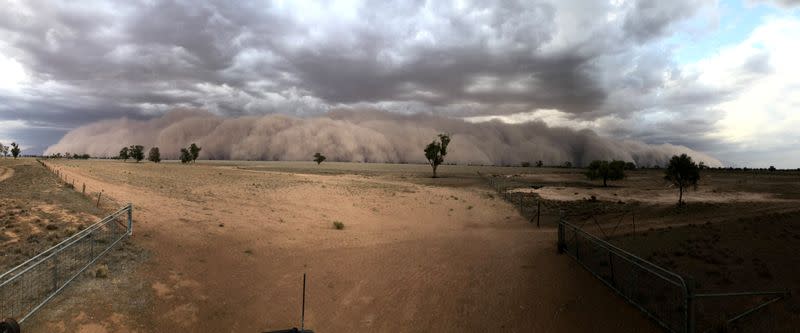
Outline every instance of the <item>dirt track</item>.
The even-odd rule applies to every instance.
[[[0,182],[1,182],[12,177],[14,173],[14,170],[10,168],[2,167],[0,167]]]
[[[73,161],[53,163],[77,182],[104,189],[107,196],[136,205],[134,239],[153,255],[135,274],[152,287],[145,294],[119,295],[120,303],[129,298],[152,298],[153,308],[143,313],[120,313],[94,306],[89,299],[58,319],[43,315],[35,325],[57,332],[138,331],[185,331],[256,332],[298,326],[302,272],[309,273],[306,324],[317,332],[349,332],[365,329],[383,332],[462,331],[555,332],[598,331],[658,331],[656,327],[571,260],[555,255],[555,230],[534,228],[517,215],[511,205],[490,196],[486,188],[431,186],[360,175],[320,175],[244,170],[227,165],[136,164],[113,161]],[[344,222],[345,230],[333,230],[332,221]],[[153,321],[143,326],[130,324],[141,320]]]

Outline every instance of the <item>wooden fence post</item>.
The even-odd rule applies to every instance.
[[[540,219],[541,201],[539,200],[537,200],[537,228],[541,227],[540,226]]]

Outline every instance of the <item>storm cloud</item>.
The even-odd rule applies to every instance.
[[[727,77],[706,75],[704,66],[676,62],[676,53],[686,42],[719,28],[719,4],[713,0],[640,1],[552,0],[479,2],[464,1],[401,1],[263,2],[259,1],[175,0],[135,2],[71,1],[11,1],[0,7],[0,69],[12,68],[17,75],[0,79],[0,120],[26,124],[28,152],[37,152],[54,143],[52,136],[93,122],[123,118],[141,120],[157,118],[176,108],[201,109],[226,119],[276,114],[315,120],[337,109],[370,109],[405,115],[424,114],[457,119],[486,116],[510,116],[557,109],[562,118],[617,140],[637,140],[652,144],[671,143],[714,152],[735,151],[730,138],[717,133],[727,110],[725,103],[748,91],[762,77],[792,72],[775,65],[775,49],[746,56],[747,61],[725,69]],[[781,0],[778,9],[796,2]],[[10,139],[12,133],[0,133],[0,138]]]
[[[651,145],[629,140],[619,141],[599,136],[589,130],[577,131],[565,128],[552,128],[541,122],[527,122],[523,124],[508,124],[497,121],[474,123],[452,118],[421,114],[402,115],[370,110],[339,110],[317,117],[301,118],[282,115],[250,116],[227,118],[196,110],[177,110],[160,117],[148,120],[119,119],[102,121],[77,128],[47,150],[46,154],[63,153],[87,153],[93,156],[115,157],[121,147],[137,143],[149,147],[157,146],[166,158],[177,158],[179,150],[195,142],[203,148],[199,157],[211,159],[264,160],[309,160],[315,152],[321,152],[334,161],[367,162],[422,163],[426,161],[422,152],[425,145],[443,131],[453,136],[447,162],[489,165],[514,165],[541,160],[550,165],[560,165],[567,161],[577,165],[584,165],[594,159],[617,159],[634,162],[641,166],[663,165],[673,154],[686,153],[711,166],[719,166],[721,162],[709,156],[684,147],[665,144]]]

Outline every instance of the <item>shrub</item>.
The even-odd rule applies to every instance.
[[[345,227],[343,222],[337,221],[333,221],[333,225],[336,230],[343,230],[344,228]]]

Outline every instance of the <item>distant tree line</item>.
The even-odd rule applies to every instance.
[[[144,147],[140,145],[130,145],[132,146],[123,147],[120,151],[117,157],[125,162],[129,159],[132,159],[139,162],[145,158]],[[181,148],[179,156],[181,163],[190,163],[196,161],[202,148],[195,143],[193,143],[187,148]],[[162,159],[159,147],[151,147],[146,155],[147,160],[156,163],[160,163]]]

